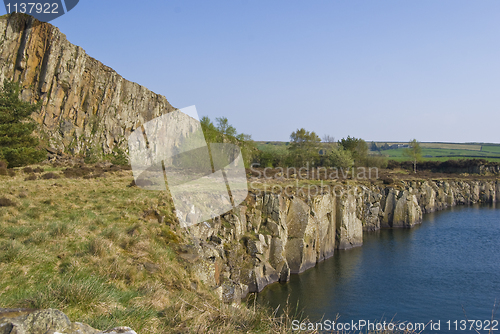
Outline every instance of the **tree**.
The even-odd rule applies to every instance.
[[[290,136],[291,143],[288,149],[291,154],[292,163],[296,166],[304,166],[307,164],[312,167],[318,160],[319,158],[319,152],[321,139],[316,134],[313,130],[312,132],[307,131],[303,128],[295,130]]]
[[[236,137],[237,135],[236,129],[228,123],[228,119],[225,117],[219,117],[221,118],[216,118],[217,124],[217,129],[221,135],[228,137]]]
[[[350,151],[346,150],[341,147],[338,148],[333,150],[328,154],[328,161],[330,166],[339,168],[346,169],[350,167],[354,164],[354,160],[353,159]]]
[[[218,132],[215,126],[211,121],[208,116],[203,116],[200,121],[203,132],[207,143],[216,143],[219,136]]]
[[[335,138],[329,135],[324,135],[323,139],[322,140],[323,143],[332,144],[336,143],[335,142]]]
[[[419,143],[416,139],[411,140],[408,145],[410,147],[406,148],[403,152],[403,155],[412,159],[414,166],[414,173],[416,173],[417,161],[421,160],[421,154],[422,150]]]
[[[207,116],[203,116],[200,121],[204,136],[207,143],[231,143],[239,146],[243,156],[244,163],[247,168],[258,155],[258,151],[253,140],[252,140],[251,136],[243,133],[238,134],[235,128],[229,124],[228,119],[225,117],[216,118],[217,125],[216,127]],[[210,145],[209,150],[210,152]]]
[[[38,125],[28,117],[33,113],[41,108],[40,104],[30,104],[19,99],[20,89],[20,85],[15,82],[5,80],[2,88],[0,91],[0,159],[6,160],[10,167],[17,167],[42,161],[46,158],[46,152],[37,148],[39,142],[37,138],[31,135]]]
[[[350,151],[354,160],[357,165],[361,165],[364,164],[366,159],[368,155],[368,146],[366,142],[362,139],[348,136],[346,139],[342,139],[338,142],[341,147],[346,150]]]

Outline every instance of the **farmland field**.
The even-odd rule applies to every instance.
[[[472,144],[462,143],[420,143],[422,150],[422,159],[426,161],[441,161],[461,159],[484,159],[491,161],[500,162],[500,145],[496,144],[470,143]],[[403,155],[404,151],[404,148],[398,148],[394,149],[381,150],[380,152],[372,151],[371,153],[381,154],[391,159],[398,161],[404,161],[409,159]],[[375,143],[380,147],[386,143]],[[387,143],[390,145],[397,144],[395,143]]]
[[[420,143],[422,150],[422,160],[427,161],[441,161],[463,159],[483,159],[494,162],[500,162],[500,144],[476,143],[425,143]],[[400,161],[409,160],[403,154],[405,148],[393,148],[379,151],[369,151],[373,155],[381,155],[393,160]],[[286,150],[289,144],[288,142],[265,142],[261,141],[256,143],[259,150],[264,151],[278,152]],[[386,144],[390,146],[395,145],[405,145],[405,142],[374,142],[380,148]],[[369,147],[371,147],[371,142],[368,142]]]

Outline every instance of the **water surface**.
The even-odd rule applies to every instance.
[[[339,314],[339,321],[378,320],[385,319],[399,321],[425,322],[442,320],[441,329],[450,332],[443,323],[449,320],[478,319],[482,320],[491,319],[495,300],[500,304],[500,210],[492,206],[474,206],[470,207],[455,207],[445,211],[425,215],[422,224],[410,229],[383,230],[365,234],[363,247],[336,252],[333,257],[299,275],[292,275],[289,284],[276,283],[267,287],[256,297],[260,303],[268,303],[274,308],[285,305],[287,301],[290,306],[298,306],[311,321],[326,319],[334,320]]]

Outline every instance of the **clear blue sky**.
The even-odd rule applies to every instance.
[[[84,48],[88,54],[114,69],[123,76],[165,96],[177,108],[195,105],[200,115],[212,117],[226,116],[239,132],[250,133],[255,140],[288,140],[291,132],[302,127],[322,135],[328,134],[338,139],[349,135],[375,141],[407,141],[416,137],[419,141],[478,142],[500,142],[500,0],[465,1],[459,0],[358,1],[314,0],[289,1],[271,0],[228,0],[224,1],[158,0],[139,1],[115,0],[82,0],[71,12],[51,22],[67,35],[69,41]]]

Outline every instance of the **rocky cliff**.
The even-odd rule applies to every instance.
[[[41,101],[42,106],[41,111],[32,117],[41,125],[40,136],[46,139],[49,146],[71,153],[77,153],[87,149],[96,149],[103,153],[110,153],[116,145],[126,149],[126,139],[132,131],[146,122],[160,115],[175,110],[164,97],[154,93],[142,86],[124,79],[113,70],[86,54],[81,47],[71,44],[57,28],[49,24],[40,22],[30,16],[22,14],[13,14],[0,17],[0,81],[7,79],[18,81],[22,84],[22,99],[32,102]]]
[[[185,249],[184,257],[192,262],[197,274],[204,282],[217,291],[226,302],[237,301],[249,292],[258,292],[271,283],[288,281],[290,274],[302,272],[334,254],[335,249],[346,249],[363,245],[363,232],[387,228],[409,228],[421,222],[424,213],[442,210],[455,205],[467,205],[475,203],[500,203],[500,180],[487,180],[465,180],[405,181],[393,186],[375,185],[344,185],[336,187],[335,191],[326,191],[321,194],[305,198],[269,193],[254,193],[238,208],[220,218],[191,227],[188,232],[194,244]]]

